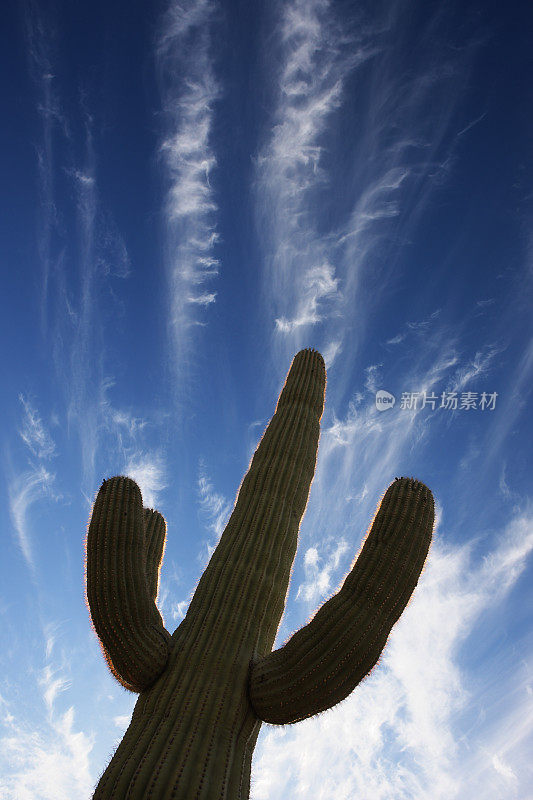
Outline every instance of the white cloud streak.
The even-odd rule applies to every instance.
[[[33,571],[35,567],[35,563],[31,540],[31,535],[28,520],[29,511],[35,503],[50,495],[55,476],[41,465],[19,475],[10,482],[8,487],[9,505],[10,514],[20,549],[29,568]]]
[[[21,394],[19,399],[24,409],[24,413],[20,435],[22,439],[34,456],[40,459],[49,459],[56,455],[56,451],[55,444],[41,419],[37,410],[30,400]]]
[[[217,240],[216,221],[217,207],[210,177],[217,163],[212,145],[213,106],[220,93],[211,61],[209,28],[215,5],[208,0],[197,2],[171,2],[161,21],[156,57],[160,78],[165,128],[161,148],[168,187],[165,211],[166,221],[166,256],[170,294],[170,329],[175,355],[174,363],[179,370],[187,358],[191,344],[191,327],[206,324],[197,312],[215,302],[216,292],[204,288],[218,273],[219,265],[214,255],[214,246]]]
[[[427,317],[421,320],[406,322],[403,330],[386,342],[387,345],[396,345],[401,343],[407,339],[410,335],[417,335],[420,337],[426,337],[437,320],[441,313],[441,309],[436,309]]]
[[[326,370],[329,370],[333,364],[337,356],[342,351],[342,347],[341,342],[337,340],[334,340],[329,342],[326,346],[322,348],[322,353],[325,362]]]
[[[28,460],[30,468],[15,475],[12,473],[8,478],[9,511],[20,549],[29,569],[34,572],[36,567],[32,544],[32,539],[29,518],[32,506],[46,498],[51,498],[57,501],[61,497],[54,489],[55,475],[43,464],[57,455],[56,446],[50,434],[46,428],[34,403],[20,393],[19,398],[23,408],[21,429],[19,435],[33,457]]]
[[[334,276],[334,269],[330,264],[325,263],[311,268],[302,276],[302,287],[301,298],[296,315],[292,319],[276,318],[275,323],[278,330],[285,333],[291,332],[300,327],[315,324],[322,320],[320,309],[322,302],[329,298],[334,298],[338,292],[338,280]]]
[[[233,507],[231,503],[222,495],[215,490],[213,485],[207,475],[205,466],[201,461],[199,471],[198,486],[200,509],[201,515],[205,521],[207,528],[213,533],[215,538],[212,543],[206,543],[206,552],[202,552],[202,558],[204,565],[206,565],[215,549],[226,525]]]
[[[502,345],[490,344],[483,347],[480,351],[476,352],[473,359],[467,364],[458,369],[452,380],[452,390],[458,392],[462,390],[466,387],[473,387],[472,381],[478,381],[480,377],[485,376],[489,370],[496,356],[505,349]],[[476,383],[477,388],[480,383]]]
[[[341,102],[343,80],[353,62],[365,60],[366,54],[360,52],[348,58],[337,46],[326,15],[330,3],[323,0],[296,1],[285,5],[279,31],[282,65],[278,76],[277,101],[272,135],[257,159],[258,229],[264,232],[266,252],[273,254],[267,260],[267,282],[271,287],[276,329],[283,334],[293,334],[298,340],[304,332],[300,329],[318,324],[338,301],[340,289],[334,266],[328,257],[327,250],[309,219],[307,206],[309,195],[325,178],[320,164],[323,152],[322,138],[331,114]]]

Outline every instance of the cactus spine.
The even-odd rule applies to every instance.
[[[142,507],[141,493],[134,481],[120,476],[104,482],[96,499],[87,537],[87,596],[94,626],[112,673],[127,688],[140,693],[129,728],[97,787],[94,799],[245,800],[249,795],[251,760],[261,722],[280,724],[296,722],[331,707],[346,697],[375,664],[391,630],[415,588],[429,548],[434,518],[432,493],[419,481],[403,478],[395,481],[385,494],[360,555],[339,592],[323,605],[314,618],[281,648],[271,652],[284,607],[299,529],[314,472],[325,389],[325,367],[320,353],[306,349],[295,356],[272,419],[265,432],[241,486],[232,515],[194,594],[186,616],[172,636],[166,631],[155,602],[166,524],[159,513]]]

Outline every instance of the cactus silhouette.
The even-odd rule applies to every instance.
[[[155,603],[165,539],[165,521],[157,511],[143,508],[139,487],[128,477],[115,477],[103,482],[95,502],[86,541],[87,596],[93,623],[111,671],[124,687],[140,693],[129,728],[98,784],[93,798],[173,800],[245,800],[249,794],[252,755],[261,723],[293,724],[341,702],[375,665],[390,633],[417,584],[430,545],[434,515],[433,497],[427,486],[413,479],[396,479],[385,493],[360,554],[338,593],[326,602],[307,625],[293,635],[283,647],[271,652],[284,608],[299,529],[315,467],[326,380],[323,357],[315,350],[303,350],[295,356],[276,408],[243,481],[231,517],[197,587],[185,617],[172,636],[165,629]]]

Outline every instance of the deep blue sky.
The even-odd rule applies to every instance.
[[[126,473],[139,481],[146,505],[157,505],[168,521],[168,540],[158,602],[169,630],[177,627],[231,509],[244,471],[269,419],[294,354],[302,347],[317,347],[327,359],[328,383],[318,462],[277,645],[282,643],[337,589],[355,557],[383,491],[396,475],[415,475],[433,489],[438,509],[435,539],[421,583],[372,675],[340,706],[314,720],[284,728],[263,726],[253,762],[252,799],[373,797],[388,800],[526,798],[532,784],[532,608],[531,397],[533,350],[531,336],[533,11],[529,3],[288,0],[284,2],[35,2],[8,2],[3,14],[0,81],[2,96],[0,249],[2,268],[2,439],[0,605],[2,636],[0,695],[0,794],[10,800],[86,798],[129,722],[135,699],[115,684],[104,663],[84,603],[84,537],[93,499],[103,477]],[[378,389],[395,395],[395,407],[381,413],[374,402]],[[479,408],[482,393],[495,396],[492,408]],[[416,408],[402,408],[412,393],[420,393]],[[456,391],[458,409],[440,407]],[[469,391],[478,407],[460,408]],[[422,408],[423,393],[438,400]]]

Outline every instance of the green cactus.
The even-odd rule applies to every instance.
[[[417,584],[430,544],[434,516],[433,499],[428,487],[413,479],[399,478],[386,491],[360,554],[338,593],[326,602],[306,626],[294,634],[282,648],[271,652],[284,608],[299,529],[315,467],[326,380],[323,357],[315,350],[303,350],[295,356],[276,408],[243,481],[230,519],[196,590],[186,616],[172,636],[165,629],[155,603],[165,537],[165,521],[158,512],[143,508],[140,490],[132,480],[121,476],[104,481],[95,502],[86,542],[87,597],[95,629],[112,672],[123,686],[140,694],[128,730],[98,784],[93,798],[173,800],[245,800],[249,795],[252,756],[261,723],[283,724],[298,722],[341,702],[375,665],[390,633]]]

